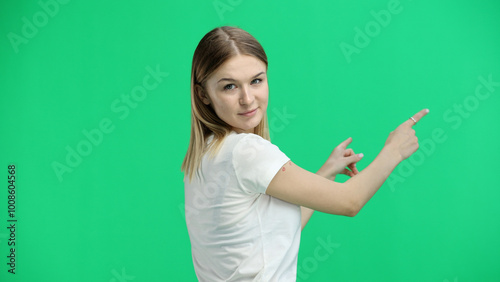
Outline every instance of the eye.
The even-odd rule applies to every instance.
[[[223,89],[226,91],[228,90],[232,90],[236,88],[237,87],[233,84],[228,84],[226,85],[225,85]]]
[[[258,84],[262,82],[262,79],[257,78],[253,80],[252,80],[251,84]]]

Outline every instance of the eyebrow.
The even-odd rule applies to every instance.
[[[218,81],[216,82],[218,83],[222,81],[236,81],[235,79],[229,78],[222,78]],[[265,74],[265,72],[261,72],[252,77],[253,78],[255,78],[263,74]]]

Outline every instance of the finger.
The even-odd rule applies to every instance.
[[[364,155],[361,153],[362,154],[358,154],[350,156],[345,158],[345,161],[347,166],[353,164],[354,164],[360,160],[361,160]]]
[[[354,155],[354,151],[353,150],[349,148],[350,149],[346,149],[344,152],[344,157],[348,157]]]
[[[354,161],[350,162],[352,160],[347,160],[346,163],[347,166],[353,173],[355,176],[359,172],[356,167],[356,162],[359,161],[360,157],[361,156],[356,156],[358,157],[357,161],[356,158],[353,158]],[[346,149],[344,152],[344,157],[355,157],[355,154],[353,150],[351,149]],[[361,153],[360,155],[362,155]]]
[[[348,145],[352,142],[352,138],[350,137],[348,138],[337,146],[341,148],[343,149],[346,149]]]
[[[356,163],[351,163],[353,164],[349,164],[348,167],[353,173],[355,175],[359,173],[359,172],[356,166]]]
[[[406,121],[409,125],[413,126],[420,121],[420,119],[429,113],[429,109],[423,109],[412,116],[415,121],[414,122],[411,118],[407,121]]]
[[[346,175],[350,177],[353,177],[354,176],[353,172],[347,169],[345,169],[340,173]]]

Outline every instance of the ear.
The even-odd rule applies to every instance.
[[[196,92],[201,101],[206,105],[209,105],[211,103],[210,98],[208,94],[200,85],[196,85]]]

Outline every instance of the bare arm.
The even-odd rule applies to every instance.
[[[326,213],[350,216],[355,216],[366,203],[382,185],[397,165],[412,154],[418,149],[418,140],[412,127],[415,123],[409,119],[393,131],[389,136],[384,147],[376,158],[367,168],[344,183],[338,183],[316,174],[309,172],[290,162],[285,164],[286,170],[280,170],[270,183],[266,193],[272,196],[297,205]],[[426,114],[427,110],[423,110],[413,116],[417,122]]]
[[[323,177],[334,181],[335,177],[339,174],[343,174],[352,177],[360,172],[356,167],[356,163],[361,160],[364,154],[355,154],[353,150],[346,147],[352,142],[352,138],[349,138],[336,146],[323,166],[320,168],[316,174]],[[301,225],[303,230],[313,214],[315,210],[305,207],[301,206]]]
[[[313,214],[314,212],[315,211],[311,209],[303,206],[301,206],[301,226],[302,230],[304,229],[305,225],[306,225]]]

